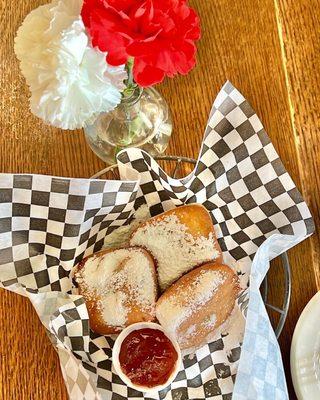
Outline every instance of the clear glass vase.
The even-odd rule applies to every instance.
[[[138,147],[146,151],[153,156],[160,155],[166,150],[172,131],[172,122],[168,106],[163,97],[153,87],[144,89],[136,86],[129,96],[125,96],[116,109],[110,112],[100,114],[93,125],[87,126],[84,130],[87,142],[93,151],[102,159],[109,164],[115,163],[117,153],[124,148],[133,147]]]

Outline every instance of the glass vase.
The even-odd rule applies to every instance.
[[[116,109],[110,112],[100,114],[94,123],[84,129],[87,142],[93,151],[103,160],[110,165],[116,163],[116,155],[120,150],[131,147],[137,147],[147,151],[151,156],[156,156],[164,153],[167,147],[172,131],[172,121],[168,106],[163,97],[153,87],[143,89],[137,85],[129,96],[125,96]]]

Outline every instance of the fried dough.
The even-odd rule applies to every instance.
[[[223,324],[230,315],[235,306],[235,302],[240,290],[238,277],[231,268],[225,265],[213,263],[209,263],[197,268],[185,275],[163,293],[157,302],[156,307],[156,316],[161,325],[177,339],[181,349],[197,348],[204,343],[206,337]]]
[[[221,262],[222,258],[221,250],[217,241],[212,221],[209,213],[201,204],[191,204],[176,208],[156,216],[143,223],[133,232],[129,243],[134,246],[141,246],[151,253],[155,261],[160,289],[163,291],[184,274],[196,267],[206,262],[212,261]]]
[[[79,292],[85,299],[89,315],[91,329],[98,333],[105,335],[118,333],[126,327],[136,322],[151,321],[155,320],[155,307],[157,292],[156,272],[153,260],[149,253],[143,249],[132,247],[120,249],[103,251],[92,255],[80,262],[76,268],[74,276]]]

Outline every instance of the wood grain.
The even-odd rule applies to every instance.
[[[316,225],[316,233],[310,238],[307,251],[311,254],[311,264],[313,268],[314,278],[310,275],[297,274],[293,282],[293,298],[286,328],[288,333],[293,331],[296,319],[308,302],[310,291],[306,296],[305,291],[311,284],[313,292],[315,283],[318,291],[320,287],[320,237],[319,233],[320,213],[320,142],[319,138],[320,126],[320,74],[319,70],[320,62],[320,44],[318,28],[320,21],[320,6],[318,1],[312,0],[293,1],[289,0],[275,0],[275,8],[280,42],[282,50],[283,66],[287,89],[292,131],[295,143],[302,192],[309,206]],[[281,341],[286,368],[289,369],[289,348],[285,345],[287,338],[283,334]],[[307,243],[303,243],[298,250],[302,252],[304,247]],[[302,263],[300,268],[300,272],[304,268]],[[292,392],[290,379],[289,387]]]
[[[320,116],[320,94],[319,90],[320,72],[320,44],[318,27],[320,23],[320,11],[319,2],[315,0],[305,0],[296,2],[291,0],[276,3],[279,31],[282,42],[284,69],[285,69],[292,126],[297,152],[297,158],[300,166],[301,184],[304,196],[311,209],[317,227],[319,227],[320,217],[319,199],[320,195]],[[311,238],[312,256],[318,288],[320,285],[320,238],[319,233]]]
[[[191,4],[197,9],[201,17],[203,36],[199,43],[198,67],[187,76],[167,81],[158,87],[166,98],[172,111],[175,129],[168,153],[196,157],[212,102],[218,91],[227,78],[238,87],[256,110],[289,172],[309,204],[318,226],[319,218],[320,176],[319,137],[320,119],[319,110],[320,98],[319,59],[320,37],[317,31],[319,25],[320,9],[318,0],[205,0],[192,0]],[[7,0],[0,0],[1,27],[0,64],[1,71],[0,138],[0,171],[51,174],[59,176],[88,177],[103,167],[103,163],[88,149],[82,131],[66,132],[46,126],[28,111],[28,90],[18,68],[18,64],[13,52],[13,42],[16,31],[28,12],[47,1],[41,0],[27,0],[17,3]],[[58,359],[34,311],[26,299],[2,290],[0,296],[0,399],[8,400],[68,399],[59,367]],[[290,341],[298,317],[306,303],[319,288],[320,282],[319,259],[319,232],[311,238],[289,252],[293,271],[293,287],[290,311],[280,342],[286,369],[291,399],[295,399],[290,381],[289,364]],[[272,297],[276,302],[279,268],[274,263]]]

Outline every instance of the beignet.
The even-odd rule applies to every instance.
[[[208,263],[186,274],[162,294],[156,305],[156,317],[162,326],[177,339],[181,349],[197,348],[205,342],[206,337],[224,323],[230,315],[235,305],[235,301],[240,289],[237,275],[228,266],[214,263]]]
[[[129,243],[134,246],[140,246],[146,249],[153,255],[156,265],[159,285],[162,291],[163,291],[186,272],[203,263],[214,260],[218,262],[222,262],[222,257],[221,250],[218,244],[211,218],[207,210],[201,204],[192,204],[179,207],[166,212],[152,218],[143,223],[133,232]]]
[[[101,251],[81,261],[76,268],[74,278],[78,286],[79,292],[85,299],[89,315],[91,329],[98,333],[105,335],[117,333],[127,326],[137,322],[155,320],[155,306],[157,294],[157,288],[155,268],[153,260],[149,253],[143,249],[131,247],[121,249]]]

